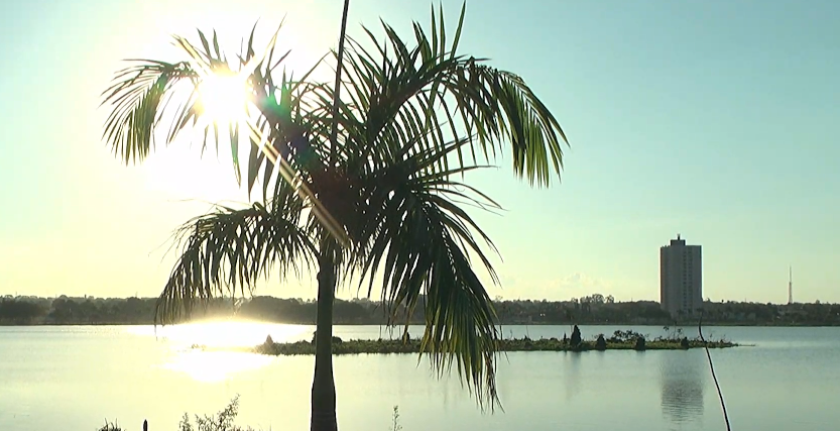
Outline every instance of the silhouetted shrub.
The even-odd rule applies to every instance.
[[[577,325],[573,326],[573,331],[571,336],[570,343],[573,346],[578,346],[581,342],[582,340],[581,333]]]
[[[399,420],[400,416],[398,406],[395,405],[393,408],[392,421],[391,431],[400,431],[404,428],[400,425]]]
[[[684,349],[688,349],[690,346],[689,341],[687,337],[683,337],[681,341],[680,342],[681,347]]]
[[[636,340],[634,348],[635,350],[639,350],[641,351],[645,350],[646,346],[645,345],[645,338],[643,337],[638,337]]]
[[[195,414],[195,426],[190,422],[188,414],[184,413],[181,421],[179,424],[179,431],[256,431],[252,428],[248,427],[241,427],[234,424],[234,420],[238,414],[238,396],[237,394],[225,408],[213,416],[204,415],[202,418]]]
[[[630,330],[622,331],[624,330],[616,330],[613,335],[607,341],[614,343],[623,343],[635,340],[639,338],[645,337],[640,333]]]
[[[603,335],[604,334],[599,334],[599,335],[596,341],[595,346],[596,350],[602,351],[606,350],[606,341]]]
[[[108,423],[106,419],[106,422],[104,426],[99,429],[99,431],[124,431],[115,423],[109,422]]]

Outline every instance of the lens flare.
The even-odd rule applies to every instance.
[[[244,122],[247,118],[248,89],[244,78],[239,74],[208,74],[198,86],[199,103],[207,119],[216,123],[219,127]]]

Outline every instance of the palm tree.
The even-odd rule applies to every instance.
[[[317,267],[316,360],[312,391],[312,430],[337,430],[332,359],[332,310],[336,286],[356,282],[372,296],[376,276],[381,273],[381,299],[391,312],[391,322],[396,324],[396,310],[424,309],[426,323],[421,346],[441,373],[455,365],[482,408],[498,406],[495,377],[498,332],[493,304],[471,262],[477,259],[495,282],[499,282],[486,252],[496,248],[465,208],[499,208],[489,197],[464,182],[465,175],[497,159],[508,144],[515,174],[538,186],[547,186],[553,173],[560,175],[565,135],[556,119],[518,75],[490,67],[484,59],[457,54],[465,10],[463,6],[452,45],[447,45],[442,11],[432,14],[430,35],[416,22],[411,45],[385,23],[382,42],[364,27],[372,47],[349,37],[345,56],[333,52],[341,76],[334,87],[305,78],[293,81],[284,74],[275,82],[275,71],[285,55],[275,62],[275,36],[263,56],[255,55],[252,33],[234,68],[222,54],[214,31],[212,41],[199,31],[200,48],[180,36],[175,39],[188,55],[185,61],[173,63],[144,59],[117,73],[114,84],[102,95],[112,108],[104,133],[116,154],[128,163],[148,156],[161,122],[169,122],[168,143],[186,127],[204,127],[206,148],[208,140],[219,142],[219,124],[203,122],[202,83],[210,76],[243,75],[248,97],[246,121],[228,125],[238,181],[240,131],[246,127],[251,149],[246,171],[248,192],[260,177],[263,198],[245,208],[220,207],[183,225],[177,234],[182,250],[157,304],[156,319],[166,325],[188,316],[194,305],[212,298],[250,293],[258,280],[270,274],[282,274]],[[173,112],[166,106],[182,82],[193,91]]]

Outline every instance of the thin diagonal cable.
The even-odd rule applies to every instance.
[[[708,344],[703,335],[702,330],[702,311],[701,316],[698,325],[698,329],[700,338],[703,343],[710,367],[711,372],[716,388],[717,392],[719,396],[720,402],[722,409],[727,431],[731,431],[730,423],[723,396],[714,368],[713,363],[708,346]]]

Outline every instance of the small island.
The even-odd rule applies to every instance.
[[[498,350],[502,352],[555,351],[581,352],[586,351],[625,350],[685,350],[695,348],[725,348],[738,346],[738,344],[724,339],[703,341],[699,337],[691,339],[682,335],[681,331],[676,331],[664,337],[651,338],[633,331],[615,331],[609,338],[601,334],[590,340],[582,340],[579,329],[575,326],[571,337],[531,339],[527,337],[517,339],[513,338],[499,340]],[[397,354],[420,353],[421,340],[416,338],[363,340],[359,339],[345,341],[333,336],[333,355],[360,354]],[[269,335],[263,344],[245,350],[251,352],[269,355],[315,355],[314,333],[312,341],[301,341],[290,343],[275,343]],[[204,345],[192,347],[204,349]]]

